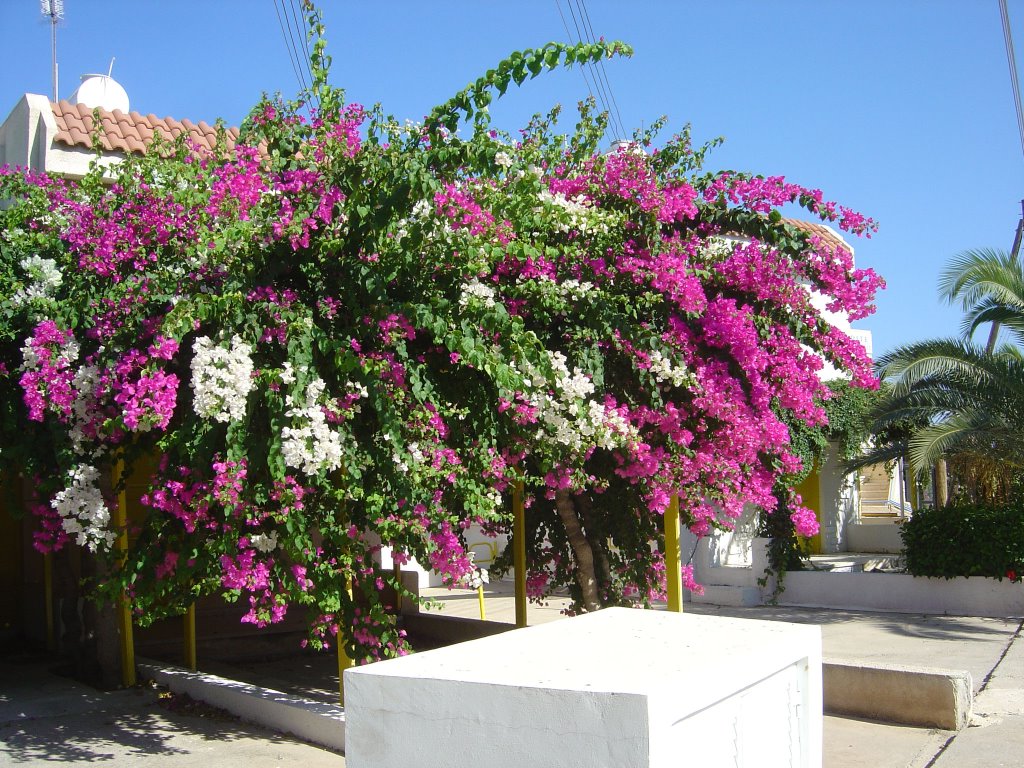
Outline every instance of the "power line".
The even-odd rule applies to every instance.
[[[300,73],[293,49],[291,48],[289,37],[286,31],[284,21],[281,15],[281,11],[278,5],[278,0],[274,0],[275,11],[277,15],[282,34],[289,57],[293,72],[301,88],[305,88],[304,82]]]
[[[304,75],[304,72],[300,65],[301,57],[296,47],[287,10],[284,6],[284,0],[278,0],[274,0],[274,4],[282,34],[296,78],[302,90],[308,90]],[[282,9],[285,15],[282,18]]]
[[[600,73],[604,81],[606,89],[611,100],[619,130],[619,138],[626,139],[626,132],[617,103],[608,78],[604,59],[602,58],[597,65]],[[585,28],[589,29],[589,38],[591,43],[595,43],[596,39],[590,19],[589,13],[586,7],[585,0],[576,0],[579,6],[585,23]]]
[[[1024,109],[1022,109],[1021,96],[1015,55],[1006,0],[999,0],[1005,48],[1009,67],[1015,105],[1018,128],[1022,149],[1024,153]]]
[[[291,0],[291,4],[292,16],[295,22],[295,27],[303,48],[305,61],[307,69],[311,66],[310,62],[311,58],[308,39],[309,39],[308,33],[302,33],[305,26],[305,20],[298,8],[296,0]],[[309,70],[310,79],[312,79],[312,72]]]
[[[591,77],[595,84],[601,106],[603,111],[608,114],[610,122],[614,120],[603,86],[594,67],[590,64]],[[584,36],[581,32],[579,22],[574,11],[572,0],[567,0],[567,5],[575,26],[578,40],[582,44]],[[587,65],[582,65],[581,69],[585,69]]]
[[[570,31],[559,1],[560,0],[555,0],[556,6],[563,23],[567,35],[570,40],[574,39]],[[586,84],[588,91],[591,100],[595,100],[593,89],[590,80],[587,75],[585,67],[581,66],[580,71]]]

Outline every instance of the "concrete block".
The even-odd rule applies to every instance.
[[[346,763],[351,768],[410,765],[425,768],[478,765],[500,768],[593,766],[653,768],[672,766],[816,766],[821,765],[821,635],[819,627],[740,619],[626,609],[608,609],[593,614],[514,631],[345,671],[347,726]]]
[[[140,676],[156,681],[176,693],[184,693],[195,699],[226,710],[245,720],[285,733],[290,733],[303,740],[340,751],[345,749],[345,712],[341,707],[310,700],[278,691],[217,676],[151,661],[139,661],[138,668]]]
[[[869,665],[856,662],[829,659],[823,665],[824,709],[828,713],[908,725],[958,730],[966,726],[971,716],[972,700],[972,678],[968,671],[873,663]]]

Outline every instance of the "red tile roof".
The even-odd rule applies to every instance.
[[[783,220],[788,224],[813,236],[815,235],[821,238],[827,244],[840,247],[852,253],[854,249],[842,237],[829,227],[821,223],[789,218]]]
[[[212,150],[216,143],[218,129],[202,121],[197,124],[186,119],[179,121],[169,117],[159,118],[152,114],[144,116],[134,111],[126,114],[118,110],[110,111],[99,109],[100,122],[103,128],[99,141],[105,150],[144,154],[157,131],[167,140],[173,140],[183,133],[187,133],[200,148]],[[94,128],[93,109],[82,104],[74,105],[65,100],[51,103],[58,130],[55,141],[71,147],[92,148],[92,132]],[[239,135],[239,129],[231,127],[226,129],[226,140],[229,148],[233,147]]]

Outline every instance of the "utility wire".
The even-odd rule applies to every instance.
[[[999,0],[1005,48],[1009,67],[1015,105],[1018,128],[1022,150],[1024,154],[1024,112],[1022,108],[1020,88],[1018,74],[1006,0]]]
[[[304,52],[304,60],[311,79],[312,79],[311,62],[311,55],[309,45],[309,36],[306,27],[305,18],[300,11],[296,0],[291,0],[291,8],[296,30]]]
[[[619,138],[626,139],[626,132],[617,103],[608,78],[604,59],[602,58],[598,64],[599,71],[603,79],[612,104],[619,131]],[[585,29],[589,29],[589,38],[591,43],[595,43],[596,39],[585,0],[576,0],[579,6],[585,23]]]
[[[591,72],[591,77],[595,84],[598,95],[603,111],[608,114],[610,123],[615,131],[613,120],[614,120],[603,86],[593,65],[589,65]],[[584,36],[580,29],[580,25],[573,7],[573,0],[567,0],[567,5],[576,30],[577,38],[580,43],[584,42]],[[583,65],[582,69],[588,65]]]
[[[570,31],[559,0],[555,0],[556,6],[557,8],[567,35],[570,40],[574,39]],[[591,100],[595,100],[594,94],[594,90],[587,75],[586,68],[581,65],[580,71],[586,84]]]
[[[281,7],[279,7],[278,0],[274,0],[274,5],[285,44],[294,73],[301,89],[305,90],[307,87],[294,50],[292,44],[294,42],[290,35],[290,23],[287,28],[281,12]]]

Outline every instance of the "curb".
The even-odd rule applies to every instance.
[[[140,660],[137,666],[140,674],[168,687],[173,692],[186,694],[197,700],[222,708],[247,721],[284,733],[289,733],[305,741],[343,752],[345,737],[345,713],[342,707],[312,700],[279,691],[210,674],[190,671],[186,669],[149,660]]]
[[[973,699],[972,678],[968,671],[875,663],[871,664],[835,659],[823,660],[823,679],[824,711],[830,714],[863,718],[906,725],[958,730],[966,726],[971,716]]]

